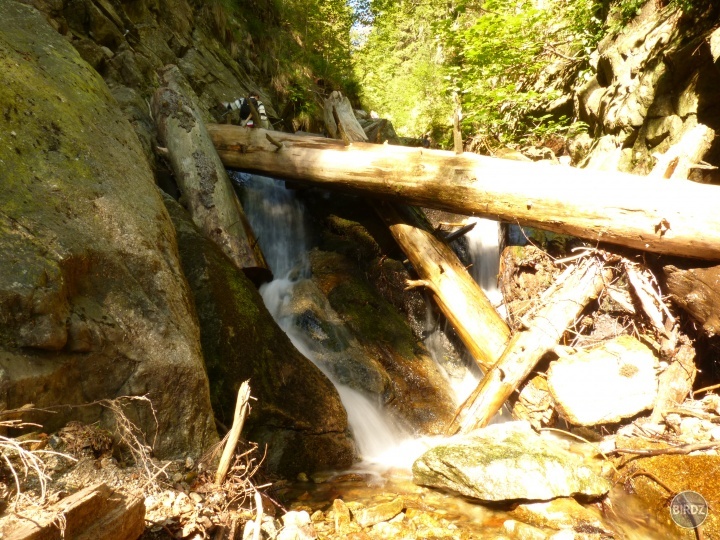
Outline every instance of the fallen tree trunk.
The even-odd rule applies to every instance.
[[[510,335],[509,328],[500,317],[482,290],[473,279],[448,245],[423,228],[412,225],[413,219],[400,209],[389,203],[375,205],[376,210],[389,227],[393,236],[419,275],[420,280],[407,282],[410,287],[425,287],[431,292],[435,301],[458,335],[483,371],[487,372],[495,363],[504,351]]]
[[[207,127],[225,166],[353,192],[392,199],[419,206],[490,218],[572,235],[598,242],[608,242],[648,251],[715,260],[720,259],[720,215],[709,201],[718,200],[719,187],[689,182],[678,183],[614,172],[592,171],[538,163],[505,160],[468,153],[456,155],[452,152],[363,143],[345,144],[339,141],[272,132],[282,145],[280,149],[268,141],[264,130],[214,124]]]
[[[459,409],[454,421],[447,429],[447,434],[465,433],[485,426],[523,381],[546,353],[555,348],[567,329],[590,301],[596,298],[611,276],[611,270],[602,268],[601,264],[593,259],[586,259],[583,263],[569,268],[538,302],[539,307],[526,329],[514,335],[496,364],[485,376],[476,389]]]
[[[424,287],[431,291],[435,301],[484,373],[488,371],[501,355],[509,338],[509,328],[500,317],[482,290],[472,278],[454,253],[445,242],[437,239],[429,230],[429,225],[419,209],[391,203],[386,201],[373,204],[376,211],[389,227],[391,233],[418,273],[420,280],[408,282],[408,287]],[[335,103],[343,97],[339,92],[334,92],[335,100],[326,100],[325,118],[333,117],[337,133],[348,143],[368,139],[358,134],[362,128],[349,107],[344,107],[339,114]]]
[[[182,193],[182,198],[195,224],[257,285],[272,279],[271,273],[228,177],[199,115],[188,98],[169,87],[158,88],[153,98],[153,110],[162,144],[166,147],[167,153],[175,178]]]

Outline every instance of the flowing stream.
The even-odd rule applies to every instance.
[[[441,441],[440,437],[416,437],[400,426],[373,401],[361,393],[340,383],[319,359],[317,344],[307,337],[307,332],[286,307],[292,300],[295,289],[311,276],[307,256],[309,246],[304,220],[304,209],[291,190],[285,189],[283,182],[236,172],[233,179],[243,185],[243,206],[276,279],[262,286],[260,292],[269,311],[299,351],[314,363],[335,385],[348,415],[348,422],[362,460],[353,470],[380,479],[383,490],[417,498],[459,524],[475,538],[497,538],[502,530],[500,526],[508,517],[505,512],[470,503],[462,498],[430,491],[412,484],[409,472],[412,463],[429,448]],[[497,307],[501,298],[497,289],[498,247],[498,222],[479,219],[468,237],[469,250],[473,259],[472,275]],[[344,480],[342,474],[337,480],[299,486],[305,506],[323,508],[342,492],[348,500],[361,500],[371,503],[379,492],[373,483]],[[615,489],[614,504],[616,514],[614,530],[621,531],[622,538],[643,540],[671,538],[659,533],[657,526],[649,526],[635,499]],[[480,374],[470,360],[451,369],[439,362],[456,394],[456,400],[459,404],[477,384]],[[442,353],[442,333],[437,331],[437,323],[428,307],[425,343],[432,356],[439,357]]]
[[[295,288],[304,280],[309,278],[307,254],[309,247],[304,221],[304,209],[291,190],[285,189],[284,183],[267,178],[236,173],[235,178],[242,182],[244,189],[244,205],[247,215],[275,278],[272,282],[262,286],[260,291],[267,308],[298,350],[315,364],[334,384],[348,415],[348,422],[358,448],[359,455],[368,463],[385,463],[389,465],[400,465],[396,462],[398,454],[394,451],[413,439],[411,435],[384,413],[378,405],[356,390],[340,383],[334,376],[318,359],[318,351],[294,316],[287,315],[286,306],[292,299]]]

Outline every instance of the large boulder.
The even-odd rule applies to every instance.
[[[199,331],[188,288],[180,266],[174,230],[136,135],[121,114],[104,81],[33,8],[10,0],[0,2],[0,102],[4,111],[0,118],[0,259],[0,399],[5,408],[18,407],[31,402],[40,407],[83,404],[124,395],[148,395],[155,411],[139,403],[127,413],[155,444],[157,455],[198,454],[217,440],[200,346]],[[104,416],[102,407],[57,407],[54,414],[39,414],[35,419],[51,431],[73,418],[94,422]]]
[[[266,463],[270,470],[291,476],[301,472],[348,468],[355,458],[355,448],[348,429],[347,415],[331,382],[293,346],[288,337],[275,322],[265,306],[260,295],[248,278],[210,241],[194,225],[188,213],[175,201],[166,196],[166,203],[176,227],[183,268],[192,289],[201,329],[202,346],[210,382],[212,403],[217,417],[227,426],[231,426],[237,392],[242,381],[249,379],[252,395],[256,398],[246,424],[248,438],[261,444],[268,443]]]
[[[362,380],[345,382],[372,395],[398,418],[418,432],[434,434],[441,433],[452,418],[455,408],[454,399],[451,388],[422,342],[416,339],[406,319],[367,279],[364,272],[351,259],[339,253],[313,250],[309,256],[314,281],[325,296],[352,338],[350,342],[359,346],[366,359],[364,366],[377,371],[375,376],[362,379],[381,382],[382,386],[377,385],[373,388]],[[354,372],[360,374],[362,369]]]
[[[598,475],[576,454],[572,454],[559,444],[536,434],[527,422],[508,422],[477,430],[462,438],[455,438],[428,451],[415,462],[412,468],[415,483],[448,490],[473,498],[485,501],[498,501],[522,499],[543,500],[578,495],[596,497],[604,495],[610,488],[610,483]]]

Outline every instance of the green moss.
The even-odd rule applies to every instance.
[[[227,426],[231,425],[238,388],[242,382],[249,379],[252,394],[257,400],[247,421],[247,435],[260,443],[282,441],[279,446],[271,449],[274,466],[287,474],[292,474],[296,461],[286,459],[285,453],[294,454],[302,451],[308,440],[332,434],[326,447],[310,456],[303,465],[304,470],[310,471],[325,467],[340,468],[349,466],[352,460],[346,414],[332,384],[312,363],[301,355],[271,317],[254,285],[212,242],[204,238],[192,223],[184,209],[167,196],[165,202],[177,229],[182,267],[191,287],[201,330],[201,342],[211,390],[211,401],[216,417]]]
[[[648,506],[648,512],[660,522],[672,529],[673,538],[693,540],[697,537],[693,529],[681,529],[672,521],[669,509],[670,500],[679,492],[689,490],[700,493],[711,507],[707,518],[701,527],[705,538],[720,538],[720,517],[713,510],[720,501],[720,486],[717,481],[716,471],[720,468],[720,456],[712,455],[661,455],[655,457],[635,459],[625,467],[622,468],[619,480],[624,482],[626,489],[632,489]]]

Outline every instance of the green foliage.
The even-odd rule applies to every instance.
[[[563,117],[557,118],[539,113],[561,95],[563,88],[554,87],[545,73],[550,69],[579,70],[601,36],[601,26],[596,14],[598,6],[593,0],[557,0],[545,2],[541,9],[539,3],[528,0],[487,0],[479,8],[469,1],[464,11],[454,23],[459,29],[455,32],[447,32],[447,43],[454,53],[454,64],[448,67],[448,76],[455,90],[462,93],[464,115],[463,128],[473,134],[490,135],[504,143],[565,131],[570,126],[570,119]]]
[[[277,93],[277,102],[283,104],[286,114],[295,119],[307,120],[318,115],[321,105],[314,90],[339,89],[352,98],[356,96],[357,89],[350,51],[350,32],[354,19],[353,11],[345,0],[209,0],[203,4],[203,10],[214,34],[218,36],[232,55],[252,78],[270,86]]]
[[[452,105],[444,93],[444,54],[432,22],[446,10],[446,2],[438,0],[415,1],[411,0],[372,0],[369,5],[372,12],[372,29],[365,39],[353,52],[357,76],[362,89],[362,103],[367,109],[376,111],[380,116],[391,120],[398,134],[402,136],[418,136],[436,126],[447,126],[451,117]]]
[[[603,27],[599,14],[602,7],[602,0],[457,0],[451,3],[444,0],[369,0],[371,30],[354,52],[356,71],[363,90],[362,97],[365,106],[392,120],[399,134],[416,136],[432,130],[435,138],[449,141],[454,107],[452,95],[460,94],[463,118],[462,127],[465,135],[489,135],[506,141],[526,139],[540,133],[560,133],[570,128],[573,119],[544,115],[548,104],[560,96],[565,88],[554,84],[550,74],[565,71],[576,73],[586,65],[586,59],[602,36]]]

